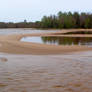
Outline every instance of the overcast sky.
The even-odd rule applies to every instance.
[[[60,11],[70,11],[75,12],[73,11],[84,12],[92,12],[92,0],[0,0],[0,21],[9,22],[7,21],[16,22],[23,21],[25,19],[29,21],[34,21],[39,20],[45,15],[56,14]]]

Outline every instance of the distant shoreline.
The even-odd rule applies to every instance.
[[[77,12],[69,12],[71,11],[67,12],[63,12],[62,11],[58,12],[58,14],[54,15],[55,14],[47,16],[43,16],[41,20],[39,22],[38,20],[34,22],[29,22],[25,19],[24,21],[20,22],[15,22],[17,23],[11,22],[0,22],[0,28],[43,28],[50,29],[48,28],[55,29],[68,29],[72,28],[70,29],[75,28],[83,28],[87,29],[88,28],[92,28],[92,13],[82,12],[81,13]]]

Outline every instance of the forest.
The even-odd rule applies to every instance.
[[[87,28],[85,29],[90,28],[92,28],[92,13],[88,13],[82,12],[81,13],[75,12],[74,13],[70,12],[58,12],[58,13],[57,15],[43,16],[44,17],[40,20],[42,21],[29,22],[28,23],[25,19],[24,22],[15,23],[11,22],[6,23],[4,22],[0,22],[0,28],[46,28],[59,29],[63,29],[78,28]]]

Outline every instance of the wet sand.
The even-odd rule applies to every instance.
[[[0,53],[0,58],[4,58],[8,61],[2,61],[4,60],[0,59],[0,92],[92,92],[92,52],[79,52],[75,53],[62,55],[16,55]]]
[[[81,46],[55,46],[45,45],[30,43],[19,42],[20,38],[26,36],[34,36],[39,35],[39,36],[43,35],[43,33],[37,34],[31,34],[27,33],[29,34],[12,34],[0,36],[0,92],[92,92],[92,49],[87,47]],[[45,33],[44,36],[47,35],[55,35],[58,33]],[[59,34],[60,36],[64,36],[60,33]],[[89,35],[84,35],[87,36]]]

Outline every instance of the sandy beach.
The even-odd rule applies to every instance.
[[[0,36],[0,45],[1,43],[0,49],[1,47],[0,52],[2,52],[16,54],[25,54],[40,55],[38,54],[42,55],[55,54],[60,54],[72,52],[81,51],[86,51],[90,50],[88,51],[92,50],[92,48],[91,48],[84,46],[75,46],[77,45],[73,46],[62,46],[64,45],[60,46],[48,45],[44,44],[32,43],[25,42],[21,42],[20,40],[22,37],[31,36],[54,36],[69,37],[92,37],[92,35],[84,35],[80,34],[76,35],[78,34],[74,35],[75,34],[67,35],[62,34],[65,33],[70,32],[74,31],[72,32],[76,31],[74,32],[79,31],[91,31],[91,29],[87,30],[89,29],[85,30],[81,29],[77,30],[74,29],[70,30],[63,30],[60,32],[61,31],[57,32],[53,32],[41,33],[36,33],[26,34],[28,33],[24,34],[18,34],[6,35]],[[12,48],[10,49],[7,48]]]
[[[92,48],[85,46],[60,46],[48,45],[33,43],[24,42],[20,42],[20,40],[22,37],[31,36],[56,36],[54,35],[61,36],[66,36],[68,35],[62,35],[62,33],[72,31],[76,31],[75,29],[71,30],[65,30],[56,32],[45,32],[43,33],[39,32],[37,33],[29,32],[33,29],[17,29],[19,31],[15,31],[16,29],[3,29],[3,31],[1,30],[2,35],[0,35],[0,92],[92,92]],[[76,36],[81,37],[85,36],[86,37],[91,37],[92,35],[76,35]],[[7,35],[3,33],[7,30],[9,32],[7,33],[11,32]],[[72,34],[68,36],[73,36]],[[81,30],[85,31],[82,29],[81,29]],[[86,30],[87,32],[88,30],[88,29]],[[90,32],[91,30],[91,29],[89,30]],[[20,31],[19,33],[17,32]]]

